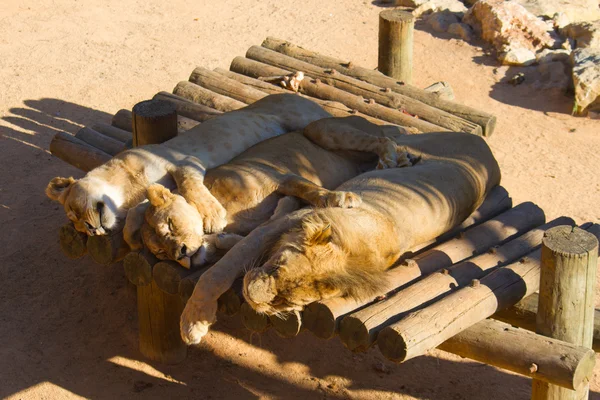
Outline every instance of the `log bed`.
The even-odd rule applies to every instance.
[[[540,248],[555,227],[576,225],[571,218],[561,217],[547,223],[544,212],[532,202],[514,206],[505,188],[499,187],[492,191],[480,208],[454,230],[406,254],[400,265],[387,273],[393,290],[384,290],[364,303],[342,297],[311,304],[301,313],[293,313],[281,319],[258,314],[244,302],[239,281],[219,299],[219,311],[228,315],[239,315],[245,326],[253,332],[263,332],[271,328],[284,338],[291,338],[306,330],[325,340],[337,336],[351,351],[365,351],[376,345],[389,360],[402,361],[423,354],[434,347],[534,378],[537,399],[547,398],[550,389],[584,390],[593,372],[595,354],[588,342],[570,343],[531,332],[540,329],[537,308],[549,294],[538,294],[540,275],[546,261]],[[152,133],[154,117],[122,109],[115,114],[110,125],[101,122],[82,129],[74,135],[58,132],[50,144],[51,153],[85,172],[97,167],[119,152],[139,142],[152,143],[186,131],[219,114],[246,106],[270,94],[287,92],[274,78],[301,71],[307,76],[300,83],[298,94],[314,101],[335,116],[360,115],[377,124],[401,125],[412,133],[436,131],[462,131],[489,137],[494,131],[496,118],[491,114],[447,100],[447,91],[433,92],[399,82],[378,72],[355,65],[350,61],[328,57],[275,38],[268,38],[259,46],[252,46],[244,57],[234,58],[229,70],[196,68],[187,81],[178,83],[172,93],[158,92],[151,101],[162,103],[169,133],[161,139]],[[197,281],[206,268],[186,270],[174,262],[159,261],[147,251],[127,252],[121,235],[87,238],[68,224],[59,229],[60,248],[70,259],[89,255],[101,265],[122,261],[127,279],[138,288],[138,301],[140,350],[147,358],[164,363],[177,363],[185,360],[186,348],[179,336],[179,316]],[[585,317],[594,330],[586,333],[594,350],[600,349],[600,310]],[[600,225],[588,223],[572,229],[592,242],[600,236]],[[597,242],[587,250],[588,264],[596,267]],[[583,284],[593,294],[593,280],[589,277]],[[546,311],[545,324],[552,325],[554,315]]]

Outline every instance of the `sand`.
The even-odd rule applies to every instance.
[[[228,67],[231,60],[270,35],[371,68],[377,65],[377,15],[383,8],[368,1],[339,0],[335,2],[308,0],[302,3],[285,0],[208,2],[111,0],[51,0],[26,1],[4,0],[0,9],[0,203],[0,283],[0,396],[17,399],[125,398],[234,399],[271,398],[293,399],[330,398],[380,399],[527,399],[531,380],[438,351],[398,366],[385,360],[376,349],[356,356],[345,350],[338,340],[320,341],[307,332],[290,341],[271,333],[252,337],[235,318],[222,318],[202,345],[190,350],[187,362],[174,367],[145,362],[137,350],[135,290],[126,283],[121,266],[101,267],[88,258],[71,262],[61,254],[57,241],[57,228],[67,220],[60,206],[45,198],[43,191],[51,177],[83,175],[47,152],[52,135],[58,131],[76,132],[82,125],[109,121],[112,113],[146,99],[161,90],[171,90],[178,81],[186,79],[195,66]],[[457,100],[498,115],[497,133],[488,140],[502,167],[503,183],[516,203],[532,200],[545,209],[548,219],[567,214],[580,222],[600,222],[600,155],[600,122],[570,116],[571,98],[556,90],[535,91],[528,83],[516,87],[500,82],[506,72],[479,46],[431,34],[419,23],[415,34],[414,83],[422,87],[443,79],[453,86]],[[591,384],[593,398],[600,392],[599,367]]]

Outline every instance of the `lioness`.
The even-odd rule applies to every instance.
[[[421,155],[421,161],[409,168],[387,169],[367,172],[342,184],[336,190],[350,191],[362,196],[362,205],[351,209],[329,208],[300,210],[258,228],[241,241],[201,277],[181,317],[181,334],[186,344],[198,343],[216,318],[217,300],[244,271],[244,266],[260,264],[244,276],[243,292],[248,303],[259,312],[274,314],[301,309],[309,303],[336,296],[366,297],[383,284],[384,271],[393,266],[401,255],[410,248],[434,238],[457,225],[479,206],[491,188],[500,183],[500,169],[488,146],[482,138],[464,133],[433,133],[417,135],[402,135],[395,138],[397,144],[406,147],[407,152]],[[360,146],[337,140],[347,148]]]
[[[148,188],[148,203],[142,204],[129,211],[124,231],[124,237],[132,249],[142,248],[142,241],[158,258],[175,260],[187,268],[215,261],[221,252],[229,248],[263,222],[295,210],[300,207],[297,198],[313,206],[354,207],[360,205],[360,198],[353,193],[326,190],[338,186],[343,182],[367,170],[375,169],[378,155],[381,168],[407,164],[407,157],[398,157],[397,147],[394,141],[383,136],[405,133],[403,128],[391,126],[377,126],[359,117],[321,119],[308,125],[304,132],[294,132],[269,139],[252,147],[228,163],[208,171],[204,183],[215,198],[225,207],[227,214],[226,234],[216,235],[202,235],[202,218],[196,209],[191,206],[180,196],[159,185],[153,185]],[[337,131],[342,131],[346,140],[351,140],[352,132],[369,132],[371,140],[364,141],[363,148],[375,154],[357,153],[333,153],[311,142],[307,137],[319,140],[321,134],[328,135],[333,121]]]
[[[122,152],[103,165],[94,169],[81,179],[59,177],[52,179],[46,189],[46,196],[63,204],[66,213],[78,231],[93,235],[104,235],[107,231],[120,229],[128,209],[137,205],[144,199],[148,186],[156,182],[169,187],[176,186],[185,200],[196,208],[202,219],[202,229],[206,232],[219,232],[226,224],[226,211],[210,193],[203,183],[206,170],[223,164],[258,142],[284,133],[301,129],[311,122],[331,116],[314,102],[294,94],[278,94],[268,96],[244,108],[220,115],[201,124],[187,132],[159,145],[149,145]]]

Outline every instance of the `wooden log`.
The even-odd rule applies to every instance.
[[[132,122],[132,114],[130,110],[122,109],[117,112],[113,118],[113,126],[123,130],[124,126],[128,126],[128,131],[131,132],[132,128],[131,126]],[[177,127],[178,135],[189,130],[198,125],[200,122],[182,115],[177,115]],[[159,100],[163,98],[157,94],[154,98]],[[132,140],[132,136],[130,133],[130,140],[124,143],[127,143]],[[194,104],[190,102],[189,104]]]
[[[177,84],[173,91],[174,94],[183,97],[196,103],[208,106],[224,112],[231,111],[245,107],[246,104],[232,98],[218,94],[188,81],[182,81]]]
[[[482,136],[482,130],[479,125],[439,109],[430,106],[420,101],[390,90],[386,92],[384,88],[341,74],[334,69],[325,69],[259,46],[252,46],[246,53],[247,58],[271,65],[290,71],[301,71],[314,79],[319,79],[331,86],[352,94],[365,98],[394,109],[400,109],[410,114],[451,131],[462,131]],[[357,108],[352,105],[342,102],[352,108]],[[308,80],[305,78],[302,83]]]
[[[131,124],[131,112],[125,109],[129,115],[129,130],[124,130],[115,126],[107,124],[101,123],[97,123],[91,126],[91,129],[113,139],[125,144],[128,142],[132,141]]]
[[[246,85],[213,71],[198,66],[192,73],[189,78],[189,81],[204,88],[219,94],[224,95],[237,100],[246,104],[250,104],[267,96],[265,92]]]
[[[379,18],[378,64],[378,70],[384,74],[406,84],[412,84],[412,70],[414,25],[415,19],[412,13],[395,9],[380,11]]]
[[[541,266],[539,300],[536,327],[537,333],[552,338],[568,342],[580,346],[591,348],[593,340],[596,271],[598,266],[598,240],[593,234],[572,226],[559,226],[548,231],[544,236],[541,252]],[[589,395],[589,379],[579,385],[562,387],[553,382],[544,381],[535,377],[532,383],[532,400],[563,399],[587,399]]]
[[[68,258],[75,259],[83,257],[87,252],[86,243],[88,236],[84,233],[77,231],[72,223],[68,223],[59,228],[59,243],[62,251]]]
[[[182,340],[179,331],[179,321],[183,306],[180,296],[163,292],[153,281],[148,285],[137,286],[137,296],[139,331],[139,347],[142,354],[151,360],[166,364],[176,364],[181,362],[186,358],[187,347]]]
[[[400,111],[374,103],[369,103],[365,99],[324,83],[319,80],[305,78],[300,85],[300,92],[308,96],[333,101],[340,102],[349,107],[367,115],[393,123],[398,125],[417,128],[420,132],[433,132],[446,131],[446,129],[428,122],[415,118]],[[236,57],[229,68],[233,71],[247,75],[256,78],[263,76],[268,76],[272,73],[274,68],[276,73],[288,73],[289,71],[279,69],[257,61],[246,59],[242,57]]]
[[[428,306],[405,316],[399,321],[381,330],[377,340],[380,351],[390,360],[402,362],[423,354],[458,333],[494,314],[499,310],[515,304],[539,289],[540,281],[540,250],[536,250],[514,263],[495,270],[480,280],[473,280],[471,285],[458,290]]]
[[[69,134],[62,132],[57,132],[53,138],[49,147],[51,153],[62,160],[83,171],[87,172],[103,164],[111,159],[110,155]]]
[[[84,127],[78,131],[75,135],[75,137],[108,154],[114,156],[125,149],[125,145],[121,142],[104,135],[88,127]]]
[[[431,106],[448,112],[475,123],[481,126],[484,136],[489,136],[493,133],[496,123],[496,117],[489,113],[464,105],[455,102],[443,100],[436,95],[419,88],[409,85],[401,85],[397,80],[384,75],[381,72],[355,65],[350,61],[346,61],[327,56],[305,49],[283,40],[270,37],[263,42],[262,46],[305,62],[317,65],[323,68],[334,69],[343,74],[375,85],[384,88],[389,88],[393,91],[418,100]]]
[[[236,281],[232,287],[221,295],[218,300],[218,311],[225,314],[225,315],[232,316],[238,313],[243,302],[241,292],[242,282],[241,279]],[[198,280],[202,274],[206,271],[207,267],[188,275],[182,279],[179,284],[179,294],[185,305],[191,296]]]
[[[299,311],[295,311],[282,316],[270,316],[269,319],[277,334],[282,337],[287,338],[291,338],[296,336],[300,333],[302,326],[302,317]]]
[[[154,265],[152,272],[152,276],[158,287],[165,292],[171,294],[179,294],[179,287],[182,280],[188,276],[195,272],[195,271],[184,268],[174,261],[160,261]]]
[[[452,88],[449,83],[444,81],[440,81],[433,84],[423,89],[424,91],[429,92],[435,94],[439,98],[443,100],[447,100],[449,101],[454,100],[455,96]]]
[[[132,114],[130,110],[125,109],[121,109],[115,113],[112,118],[111,124],[115,127],[122,130],[130,132],[133,130],[132,125]]]
[[[154,96],[153,99],[171,102],[176,108],[178,115],[180,115],[198,122],[203,122],[221,114],[223,112],[201,104],[198,104],[187,99],[165,91],[161,91]]]
[[[169,102],[158,100],[147,100],[136,104],[132,110],[133,144],[134,147],[150,144],[159,144],[164,142],[177,136],[177,115],[175,106]]]
[[[131,283],[137,286],[142,286],[149,285],[152,281],[152,270],[155,264],[158,263],[158,259],[151,253],[145,249],[144,250],[131,252],[124,257],[123,262],[125,275]]]
[[[538,293],[534,293],[513,306],[500,311],[494,314],[491,318],[507,323],[513,326],[535,332],[536,328],[536,321],[539,297]],[[592,349],[600,353],[600,310],[595,309],[594,314],[594,324]]]
[[[351,109],[339,102],[325,100],[300,94],[300,95],[313,101],[321,106],[325,110],[335,117],[344,117],[353,115],[362,117],[375,124],[380,125],[389,125],[389,122],[360,113],[355,110]],[[285,89],[269,83],[238,73],[219,68],[214,71],[227,77],[268,94],[289,93],[289,91]]]
[[[445,351],[524,375],[542,381],[547,382],[567,388],[577,388],[592,378],[595,361],[595,353],[591,349],[554,339],[550,339],[521,329],[513,328],[501,322],[490,320],[483,320],[442,343],[438,348]]]
[[[415,283],[372,305],[344,317],[340,324],[340,338],[347,348],[353,351],[365,351],[373,345],[381,329],[399,320],[409,312],[414,311],[431,302],[444,296],[456,288],[464,286],[474,279],[479,279],[498,266],[515,260],[531,252],[540,245],[544,232],[551,227],[563,224],[574,224],[573,220],[563,217],[535,229],[531,229],[544,222],[544,216],[541,210],[536,215],[529,215],[524,209],[522,215],[527,221],[519,220],[522,235],[491,251],[469,259],[453,266],[441,272],[432,274]]]
[[[455,263],[482,252],[509,239],[519,232],[521,228],[519,218],[523,216],[523,208],[532,213],[539,213],[541,210],[531,203],[524,203],[484,223],[467,230],[455,239],[438,245],[405,261],[402,265],[390,270],[386,280],[389,284],[389,288],[384,288],[366,301],[359,301],[348,298],[334,298],[319,302],[313,303],[306,307],[303,314],[303,324],[318,337],[327,338],[332,337],[339,328],[339,323],[343,316],[360,308],[387,294],[392,289],[400,289],[404,286],[423,276],[448,267]]]
[[[87,251],[95,262],[104,265],[109,265],[123,260],[130,251],[129,247],[123,238],[123,233],[120,231],[107,235],[100,235],[90,236],[87,241]]]
[[[266,331],[270,326],[271,322],[268,317],[264,314],[260,314],[255,311],[251,306],[244,302],[240,308],[240,314],[243,325],[249,330],[253,332],[261,333]]]

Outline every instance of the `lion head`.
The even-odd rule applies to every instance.
[[[260,267],[252,269],[245,275],[243,283],[243,294],[246,300],[256,311],[270,315],[278,314],[296,310],[301,311],[305,305],[332,297],[343,296],[361,297],[371,293],[381,287],[381,274],[369,273],[354,256],[348,242],[343,238],[340,224],[333,218],[313,213],[303,219],[300,228],[284,234],[273,248],[270,258]],[[337,214],[343,217],[343,212]]]
[[[77,230],[90,236],[107,234],[111,230],[119,228],[121,222],[127,213],[119,208],[123,202],[118,191],[101,179],[92,177],[76,180],[72,177],[67,178],[57,177],[50,181],[45,192],[50,199],[60,202],[63,206],[68,217],[73,223]]]

